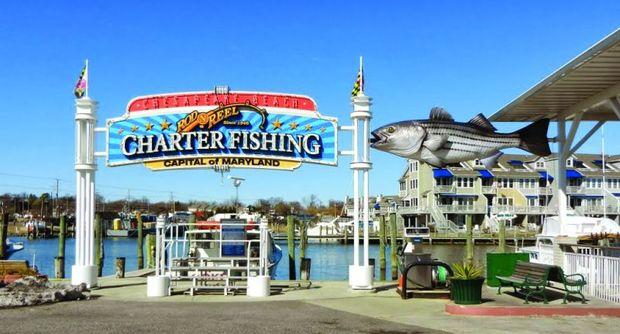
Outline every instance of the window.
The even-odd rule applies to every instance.
[[[505,206],[513,206],[513,198],[509,197],[500,197],[498,198],[497,199],[498,205]]]
[[[410,180],[410,189],[417,189],[418,187],[418,179],[414,179]]]
[[[538,198],[536,197],[529,197],[527,198],[528,206],[537,206],[538,200]]]
[[[410,164],[410,171],[417,171],[418,169],[418,161],[411,161]]]
[[[514,184],[514,179],[506,178],[499,178],[498,181],[498,187],[503,188],[513,188]]]
[[[400,190],[402,191],[406,190],[406,183],[403,181],[401,181],[400,184]]]
[[[474,186],[474,178],[470,177],[458,177],[457,180],[457,187],[464,188],[473,188]]]
[[[535,165],[536,169],[544,169],[545,167],[545,162],[543,161],[537,161]]]
[[[569,186],[578,187],[582,185],[582,179],[568,179],[568,184]]]
[[[412,206],[413,206],[417,207],[419,203],[418,202],[418,198],[412,198]]]
[[[434,180],[436,180],[436,185],[441,186],[451,186],[453,181],[453,179],[451,178],[439,178]]]
[[[567,158],[566,165],[568,167],[573,167],[573,160],[574,159],[570,158],[568,160]]]
[[[403,206],[406,207],[410,207],[410,201],[408,200],[404,200],[403,202]]]
[[[467,197],[463,198],[457,198],[457,204],[461,206],[473,206],[474,202],[474,198],[470,197]]]
[[[483,163],[482,163],[480,159],[475,159],[474,162],[474,166],[477,167],[485,167]]]

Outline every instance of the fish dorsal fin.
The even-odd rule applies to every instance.
[[[495,131],[497,130],[484,115],[480,113],[471,119],[468,123],[477,127],[488,130]]]
[[[430,112],[429,120],[434,121],[446,121],[453,122],[454,120],[452,116],[444,108],[438,107],[433,107]]]

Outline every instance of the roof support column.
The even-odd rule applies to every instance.
[[[558,213],[560,224],[564,224],[566,222],[567,212],[566,180],[566,166],[567,152],[570,147],[566,142],[565,119],[562,115],[557,121],[557,131],[558,133],[557,137],[558,151],[557,174],[556,178],[557,182],[558,209]]]
[[[620,102],[618,101],[618,97],[613,97],[608,100],[608,101],[611,106],[612,109],[620,121]]]

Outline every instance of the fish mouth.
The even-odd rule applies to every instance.
[[[371,147],[375,147],[380,144],[384,143],[387,141],[387,137],[385,136],[383,136],[379,133],[375,131],[374,131],[372,132],[371,133],[372,137],[369,139],[370,145]]]

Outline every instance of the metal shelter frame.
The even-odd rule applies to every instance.
[[[548,118],[557,122],[557,135],[554,139],[558,146],[557,159],[558,214],[561,222],[566,221],[568,203],[566,192],[566,160],[580,148],[606,121],[620,121],[620,29],[618,29],[551,74],[488,118],[492,121],[518,122],[523,121],[533,121],[543,118]],[[593,127],[580,139],[574,144],[577,131],[582,121],[596,121]],[[569,130],[566,125],[566,121],[572,121]]]

